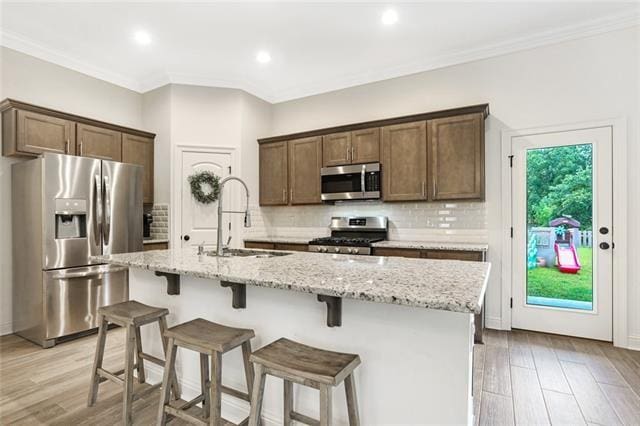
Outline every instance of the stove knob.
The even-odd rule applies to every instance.
[[[339,247],[335,247],[334,250],[336,253],[340,253],[340,249]]]
[[[359,249],[358,248],[354,248],[356,249],[353,249],[353,254],[357,254],[359,253]]]
[[[353,249],[349,248],[348,251],[349,254],[353,253]]]
[[[316,248],[317,252],[322,252],[322,248],[320,247],[318,247]]]
[[[327,253],[328,251],[328,249],[327,248],[323,248],[322,251],[323,253]]]

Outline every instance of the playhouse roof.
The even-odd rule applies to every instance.
[[[553,219],[549,222],[549,226],[554,227],[558,226],[563,225],[570,228],[579,228],[580,226],[580,222],[576,220],[569,216],[562,216],[557,218]]]

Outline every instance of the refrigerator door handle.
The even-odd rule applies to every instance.
[[[96,174],[94,177],[95,179],[95,183],[94,187],[96,196],[94,207],[95,219],[94,223],[96,229],[94,233],[94,244],[98,246],[100,245],[100,238],[102,231],[102,187],[100,181],[100,175]]]
[[[104,224],[103,228],[104,246],[108,245],[110,240],[111,224],[111,188],[110,183],[109,176],[104,176],[104,188],[105,192],[104,197],[104,210],[105,208],[104,217]]]
[[[107,268],[101,267],[95,269],[91,269],[83,271],[73,272],[61,272],[57,274],[50,277],[50,279],[57,280],[61,280],[79,278],[88,278],[90,277],[95,279],[101,277],[105,274],[114,273],[125,271],[129,268],[128,267],[122,266],[112,266]]]

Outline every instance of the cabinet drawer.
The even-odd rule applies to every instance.
[[[483,261],[483,252],[469,251],[447,250],[426,250],[421,252],[421,257],[431,259],[455,260],[472,261]]]
[[[276,243],[275,246],[275,250],[294,251],[301,251],[305,252],[309,249],[307,244],[283,243]]]
[[[373,247],[373,255],[380,256],[397,257],[420,258],[421,251],[413,249],[393,248],[377,248]]]
[[[275,249],[275,245],[274,243],[262,242],[245,242],[244,244],[245,248],[250,249],[262,249],[273,250]]]
[[[168,243],[151,243],[149,244],[144,244],[143,246],[143,250],[145,251],[158,250],[164,250],[168,249]]]

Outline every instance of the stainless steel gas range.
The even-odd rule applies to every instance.
[[[308,251],[312,252],[360,255],[370,255],[372,244],[386,239],[388,222],[387,217],[382,216],[366,217],[360,217],[350,216],[348,217],[333,217],[330,224],[331,236],[313,239],[308,244]]]

